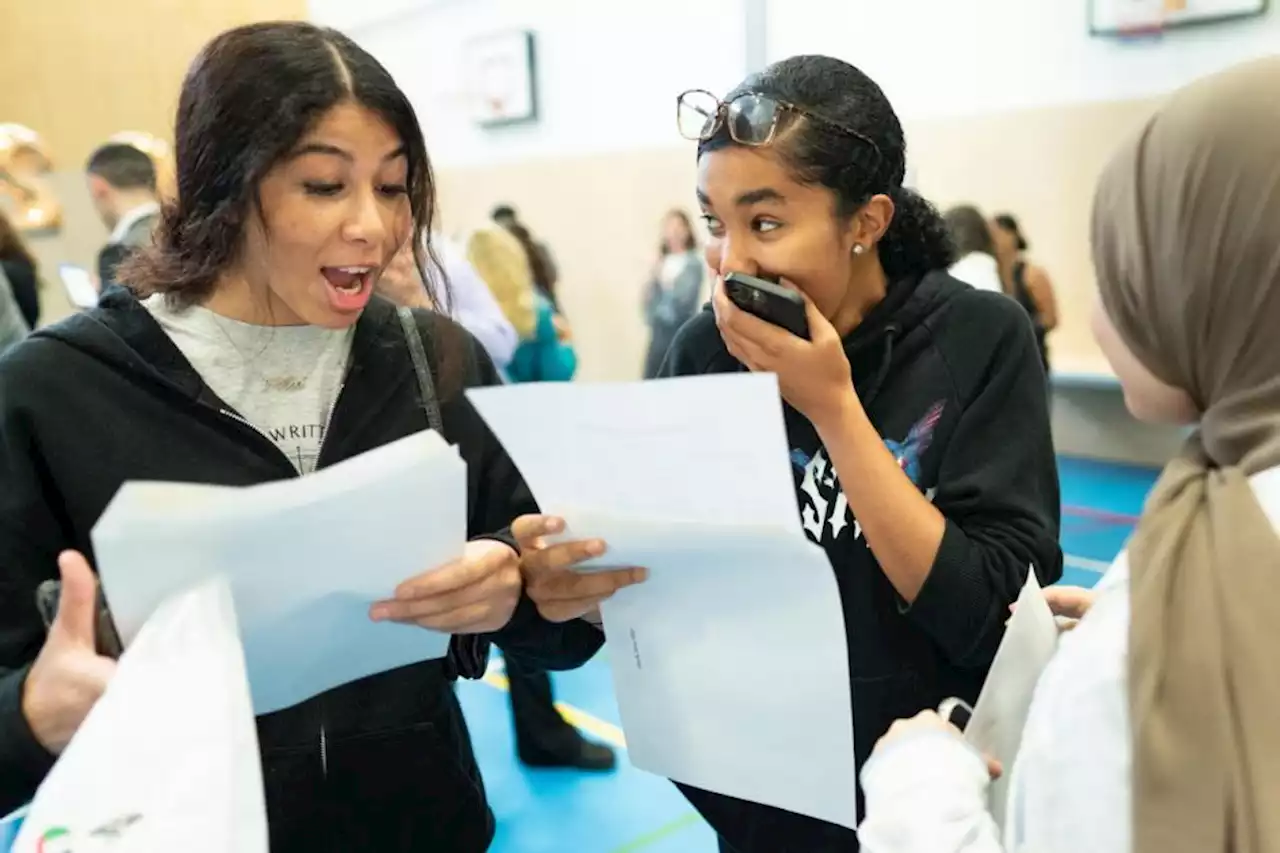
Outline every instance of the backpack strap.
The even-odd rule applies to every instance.
[[[420,401],[431,429],[444,438],[443,421],[434,381],[427,359],[421,331],[410,308],[399,307],[397,311],[416,374]],[[450,681],[460,677],[473,680],[483,677],[489,660],[490,646],[488,639],[478,635],[454,635],[451,639],[448,653],[444,662],[445,675]]]
[[[405,307],[398,307],[397,312],[410,353],[418,383],[420,402],[426,415],[429,427],[443,437],[443,423],[438,399],[436,394],[434,380],[427,359],[420,329],[411,310]]]

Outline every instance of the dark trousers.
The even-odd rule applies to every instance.
[[[576,729],[563,719],[555,707],[550,676],[545,671],[530,667],[513,656],[505,657],[517,752],[521,754],[556,753],[573,748],[581,736]]]

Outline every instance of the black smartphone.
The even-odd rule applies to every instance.
[[[777,283],[761,278],[734,272],[724,278],[725,290],[730,300],[739,308],[805,339],[809,339],[805,302],[799,294]]]
[[[98,654],[118,660],[124,650],[109,611],[100,585],[96,595],[97,602],[95,626],[96,636],[96,650]],[[60,599],[61,587],[60,580],[45,580],[36,589],[36,607],[40,614],[46,630],[51,626],[57,614]]]

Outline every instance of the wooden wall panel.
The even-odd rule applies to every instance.
[[[0,120],[26,124],[42,134],[60,169],[77,170],[100,141],[120,130],[139,130],[170,138],[173,114],[183,74],[197,51],[210,37],[229,27],[256,20],[306,18],[306,0],[4,0],[0,28]]]

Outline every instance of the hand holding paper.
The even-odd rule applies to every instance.
[[[381,672],[445,656],[451,639],[448,631],[370,619],[370,609],[396,592],[427,583],[428,594],[454,595],[443,610],[421,616],[427,622],[481,628],[508,620],[513,586],[518,581],[512,551],[505,546],[481,563],[460,564],[466,545],[466,467],[455,449],[427,430],[310,475],[243,488],[167,483],[126,483],[92,531],[99,570],[115,622],[126,648],[162,601],[193,584],[218,576],[227,577],[236,605],[255,711],[263,714],[289,707],[330,689]],[[423,568],[455,564],[437,579]],[[473,557],[485,549],[469,546]]]
[[[38,853],[57,850],[183,851],[187,853],[267,853],[268,839],[261,761],[231,594],[225,581],[214,581],[172,596],[146,622],[120,660],[117,673],[37,792],[14,845],[14,853]]]
[[[58,558],[62,582],[57,614],[50,627],[47,638],[27,678],[22,711],[36,739],[49,751],[56,754],[62,751],[106,688],[116,669],[116,662],[97,653],[95,624],[97,608],[97,582],[84,556],[76,552],[65,552]]]
[[[907,739],[921,732],[936,731],[947,733],[959,739],[963,738],[961,731],[934,710],[923,710],[914,717],[898,719],[892,724],[887,732],[878,740],[875,748],[877,752],[900,740]],[[986,763],[988,772],[993,781],[1002,777],[1004,770],[1000,762],[989,756],[982,756]]]
[[[583,573],[574,567],[605,555],[607,544],[599,539],[569,541],[550,544],[546,538],[564,532],[564,521],[558,518],[531,515],[518,518],[511,529],[523,548],[522,566],[529,595],[544,618],[553,622],[563,622],[595,613],[601,604],[619,590],[643,581],[648,574],[643,568],[624,568]]]
[[[443,632],[463,634],[492,632],[501,629],[510,621],[522,589],[520,558],[508,544],[490,540],[468,542],[460,559],[407,580],[397,587],[394,599],[377,602],[370,611],[374,621],[388,620]]]

